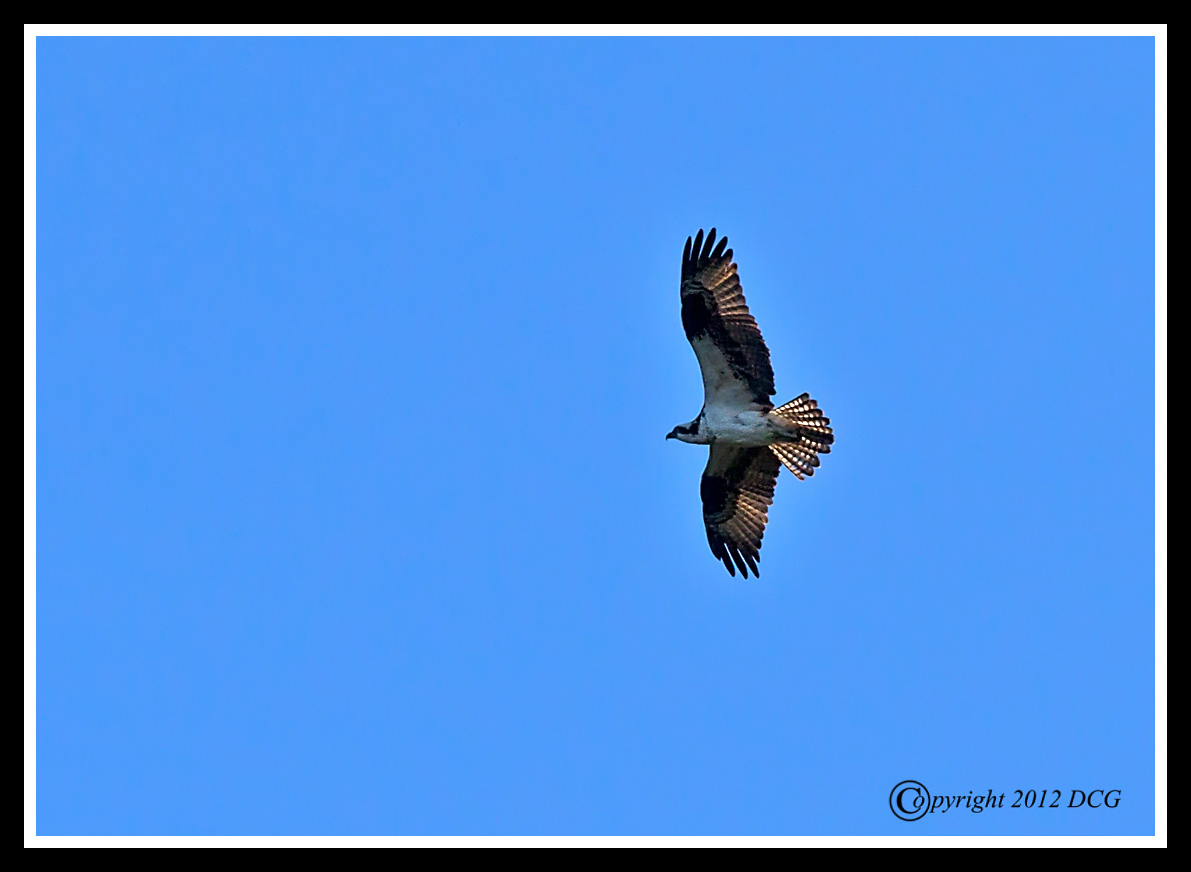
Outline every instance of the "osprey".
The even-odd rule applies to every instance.
[[[799,480],[811,475],[820,464],[819,453],[829,453],[834,439],[830,422],[807,392],[776,409],[770,399],[775,390],[769,351],[744,299],[735,263],[725,237],[717,242],[714,227],[704,242],[703,230],[687,240],[682,261],[680,292],[682,324],[701,367],[705,396],[703,408],[693,422],[675,427],[667,436],[687,443],[711,445],[700,488],[707,536],[712,553],[734,577],[737,567],[746,579],[750,570],[758,577],[759,550],[781,465],[785,465]]]

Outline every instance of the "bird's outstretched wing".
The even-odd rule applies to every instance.
[[[757,565],[761,543],[781,464],[769,447],[743,447],[712,443],[708,463],[702,476],[701,491],[704,518],[709,545],[714,556],[723,562],[731,575],[735,575],[734,564],[746,579],[750,568],[754,575],[760,577]]]
[[[684,329],[700,363],[705,389],[705,405],[737,409],[771,410],[770,398],[776,392],[769,352],[759,329],[746,304],[731,249],[726,250],[727,238],[723,236],[716,245],[716,231],[713,227],[705,242],[702,229],[693,240],[688,237],[683,256],[680,291]]]

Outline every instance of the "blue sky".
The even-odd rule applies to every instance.
[[[42,834],[1151,834],[1154,826],[1154,51],[1152,39],[37,39],[37,819]],[[700,374],[679,322],[678,266],[685,237],[711,225],[730,237],[747,297],[772,351],[780,402],[808,390],[831,416],[838,442],[813,480],[781,475],[756,581],[730,578],[706,548],[698,492],[707,450],[662,439],[702,404]],[[1006,793],[1005,808],[896,820],[888,793],[906,778],[939,794]],[[1060,808],[1010,809],[1016,790],[1063,790]],[[1067,808],[1071,791],[1121,790],[1117,808]]]

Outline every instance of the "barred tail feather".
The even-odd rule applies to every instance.
[[[817,406],[817,402],[804,392],[798,397],[772,411],[791,425],[790,438],[771,445],[771,449],[780,461],[799,479],[813,475],[814,469],[820,465],[818,454],[830,453],[834,438],[830,421]]]

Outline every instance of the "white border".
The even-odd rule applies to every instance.
[[[24,354],[24,471],[23,488],[24,516],[23,566],[24,578],[24,766],[24,829],[26,846],[35,835],[36,791],[36,401],[36,80],[35,36],[26,25],[24,41],[24,300],[23,312]]]
[[[24,703],[24,844],[28,847],[218,846],[297,847],[517,847],[521,846],[874,847],[1165,847],[1167,843],[1167,122],[1167,25],[701,25],[68,25],[24,25]],[[494,36],[694,35],[777,36],[1053,36],[1130,35],[1155,37],[1155,611],[1155,835],[1151,837],[981,836],[928,836],[924,835],[844,837],[406,837],[50,837],[36,835],[36,40],[42,35],[327,36],[331,35]]]
[[[1024,36],[1088,36],[1093,35],[1165,37],[1166,25],[890,25],[881,24],[861,25],[590,25],[565,24],[545,25],[454,25],[440,24],[406,25],[77,25],[26,25],[26,34],[32,28],[36,35],[65,35],[300,36],[693,36]]]
[[[1155,39],[1155,425],[1155,762],[1155,840],[1165,846],[1167,834],[1167,668],[1167,631],[1168,529],[1167,524],[1168,466],[1167,423],[1168,408],[1167,293],[1168,286],[1167,205],[1168,176],[1167,155],[1167,36],[1164,24]]]

